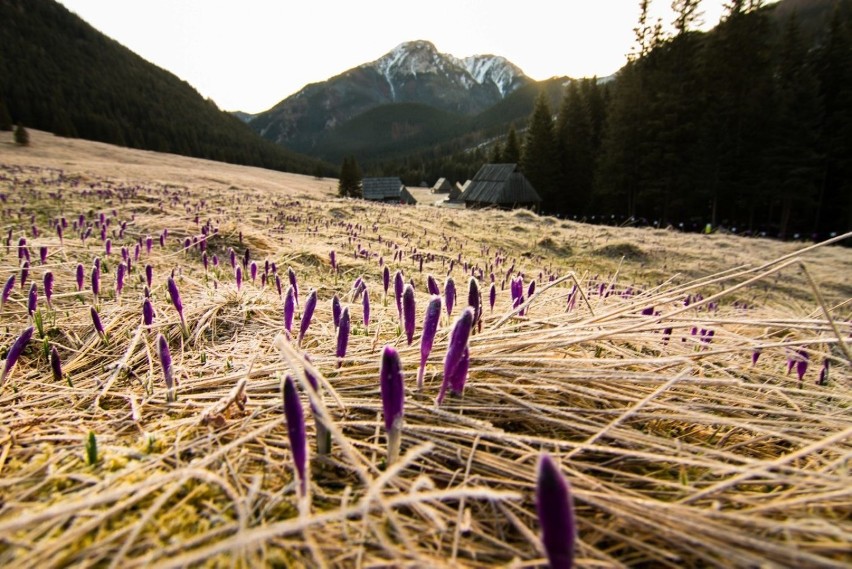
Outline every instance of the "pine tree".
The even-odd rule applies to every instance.
[[[520,163],[521,159],[521,150],[516,131],[513,125],[510,127],[505,146],[502,153],[501,162],[506,163]]]
[[[560,188],[565,195],[563,200],[568,215],[582,215],[589,203],[593,189],[594,165],[595,157],[593,153],[592,127],[587,105],[583,99],[578,81],[572,81],[567,89],[561,105],[556,124],[556,133],[561,160],[561,177]]]
[[[775,74],[776,109],[772,144],[770,148],[769,173],[774,178],[775,198],[780,202],[779,235],[783,239],[795,230],[810,229],[812,217],[810,213],[814,208],[818,160],[816,152],[817,128],[819,123],[818,84],[807,59],[807,51],[803,44],[795,11],[788,20],[780,48],[780,56]]]
[[[489,157],[489,163],[503,163],[503,149],[502,145],[499,140],[498,140],[491,149],[491,153]]]
[[[552,212],[564,212],[564,204],[558,191],[558,158],[555,141],[552,116],[546,92],[542,91],[536,102],[526,135],[521,158],[521,170],[542,198],[542,210]]]
[[[29,145],[29,134],[22,124],[18,124],[14,132],[14,139],[17,144],[24,146]]]
[[[362,173],[353,155],[344,157],[340,171],[338,187],[338,195],[342,197],[362,197],[361,186]]]

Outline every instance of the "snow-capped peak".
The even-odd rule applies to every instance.
[[[469,89],[475,85],[493,84],[499,92],[501,97],[505,97],[521,84],[525,77],[520,69],[502,57],[490,55],[476,55],[460,59],[448,54],[441,54],[431,42],[423,40],[404,42],[380,58],[363,66],[375,68],[385,79],[389,87],[392,100],[397,100],[397,90],[404,78],[428,74],[443,76],[453,82]]]

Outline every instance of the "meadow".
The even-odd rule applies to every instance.
[[[537,460],[546,451],[572,486],[577,523],[577,567],[849,567],[852,538],[852,398],[850,365],[852,249],[840,246],[580,224],[520,211],[475,211],[375,204],[335,197],[337,182],[31,133],[29,148],[0,141],[0,283],[9,283],[0,314],[0,354],[5,359],[0,399],[0,564],[4,567],[534,567],[545,563],[534,502]],[[437,404],[452,327],[468,304],[471,278],[480,291],[462,394],[450,392]],[[390,461],[378,370],[385,345],[398,350],[405,386],[398,459]],[[301,493],[281,394],[287,381],[296,386],[306,425],[308,464]],[[418,388],[423,323],[433,291],[443,299],[437,330]],[[415,318],[404,316],[400,295],[411,286]],[[447,309],[447,281],[455,285],[454,307]],[[341,351],[342,312],[349,328]]]

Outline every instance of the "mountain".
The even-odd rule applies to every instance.
[[[423,40],[403,43],[377,60],[361,65],[323,82],[311,84],[266,111],[250,117],[248,125],[264,137],[290,149],[315,155],[330,156],[323,149],[339,127],[363,113],[384,105],[405,104],[423,105],[458,116],[473,116],[493,106],[518,89],[532,82],[518,67],[502,57],[490,55],[477,55],[461,59],[438,51],[432,43]]]
[[[218,109],[212,101],[205,99],[185,81],[143,59],[97,30],[53,0],[1,0],[0,7],[0,99],[15,122],[59,134],[133,147],[295,172],[333,174],[337,169],[287,150],[259,137],[239,119]]]

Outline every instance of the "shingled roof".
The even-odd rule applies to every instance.
[[[373,201],[385,201],[398,203],[400,200],[401,191],[403,187],[402,180],[398,177],[376,177],[372,178],[364,178],[362,182],[362,198]]]
[[[536,208],[541,202],[541,198],[523,174],[517,171],[517,164],[511,163],[507,164],[484,164],[471,181],[460,198],[469,207],[494,205],[500,207],[532,206]]]

